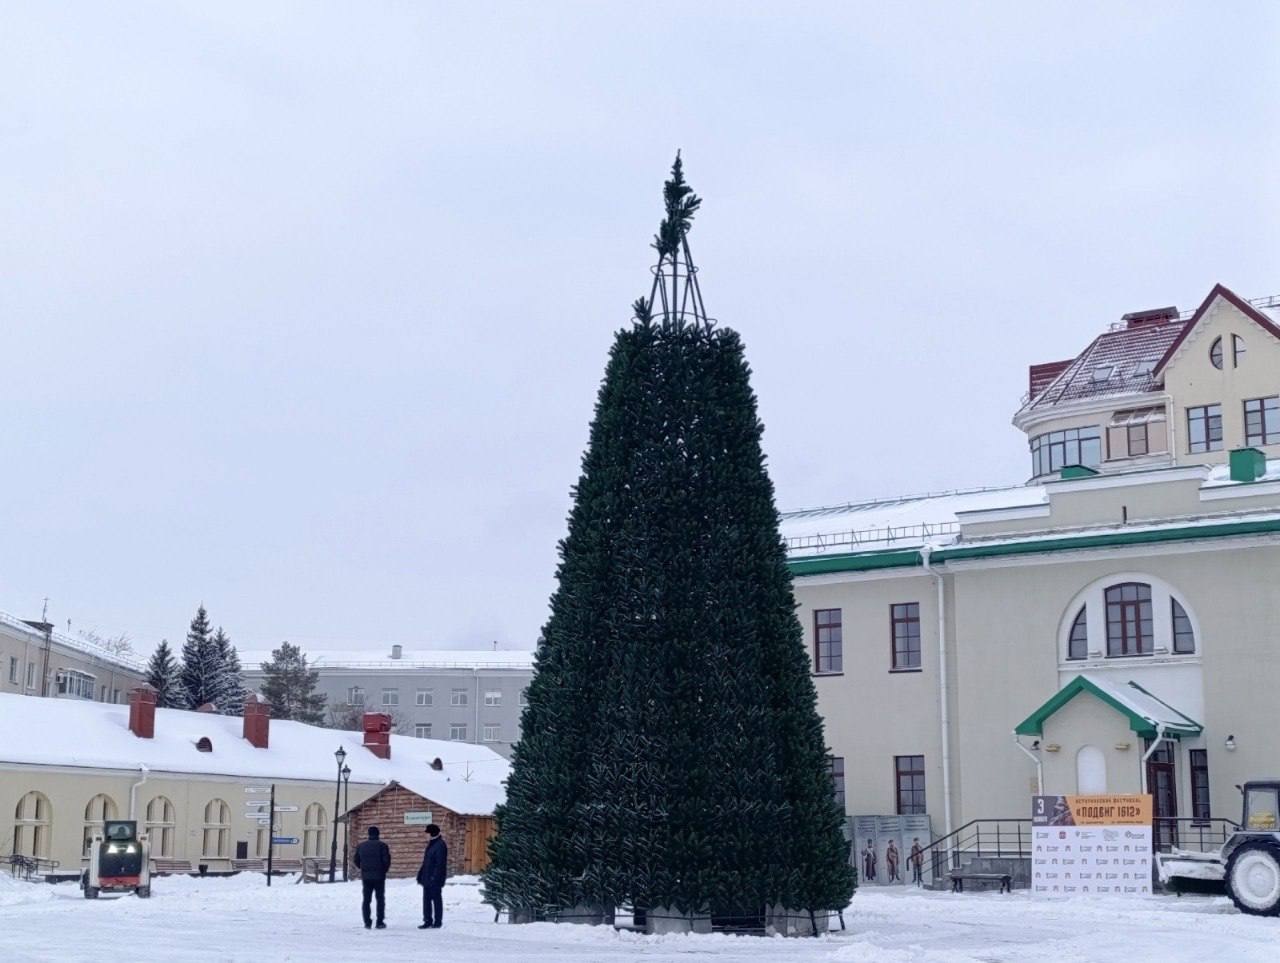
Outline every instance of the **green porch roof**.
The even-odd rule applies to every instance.
[[[1126,717],[1133,732],[1145,738],[1155,738],[1158,731],[1163,730],[1165,735],[1172,738],[1197,737],[1203,732],[1202,726],[1132,681],[1120,686],[1081,675],[1077,675],[1015,728],[1015,734],[1041,737],[1045,721],[1083,691],[1093,695]]]

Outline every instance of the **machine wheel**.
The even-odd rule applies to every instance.
[[[1244,913],[1254,915],[1280,915],[1280,848],[1262,841],[1243,844],[1230,855],[1226,870],[1227,890],[1237,908]]]
[[[97,899],[100,891],[99,888],[86,885],[84,888],[84,898],[89,899]]]
[[[140,886],[136,888],[135,892],[138,898],[146,899],[151,897],[151,892],[149,884],[144,886]]]

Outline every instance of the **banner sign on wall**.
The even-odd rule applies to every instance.
[[[1152,893],[1152,798],[1148,795],[1039,795],[1033,797],[1032,836],[1032,891],[1038,894],[1148,894]]]

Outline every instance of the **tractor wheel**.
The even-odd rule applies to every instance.
[[[84,899],[97,899],[100,891],[99,888],[86,885],[84,888]]]
[[[1280,915],[1280,847],[1261,841],[1244,843],[1230,855],[1226,870],[1227,890],[1237,908],[1244,913],[1254,915]]]
[[[150,898],[151,894],[151,890],[149,885],[141,886],[136,888],[135,892],[138,898],[145,899]]]

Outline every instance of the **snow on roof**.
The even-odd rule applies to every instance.
[[[385,645],[382,649],[304,651],[309,667],[321,669],[330,668],[354,668],[395,670],[399,669],[456,668],[468,669],[483,668],[532,670],[534,654],[532,650],[447,650],[402,648],[400,658],[393,658],[390,647]],[[246,651],[238,652],[243,667],[248,672],[260,671],[261,664],[271,660],[271,651]]]
[[[1223,463],[1212,466],[1201,488],[1215,488],[1251,484],[1251,482],[1244,482],[1233,480],[1230,476],[1230,463]],[[1280,459],[1268,459],[1265,464],[1265,471],[1255,482],[1280,480]]]
[[[989,488],[902,497],[781,513],[780,519],[781,533],[792,555],[811,555],[831,551],[842,552],[918,546],[928,542],[938,545],[953,542],[959,533],[959,513],[1046,504],[1047,495],[1043,486],[1020,486]]]
[[[1095,686],[1153,725],[1164,729],[1181,731],[1200,730],[1200,725],[1196,722],[1164,702],[1132,680],[1123,686],[1091,674],[1086,674],[1086,678]]]
[[[85,701],[0,694],[0,732],[28,734],[26,739],[6,738],[0,746],[0,763],[135,770],[142,766],[156,772],[220,775],[243,779],[333,781],[335,769],[334,751],[341,745],[347,750],[352,782],[361,785],[383,785],[393,780],[460,814],[486,814],[505,796],[502,784],[509,772],[509,762],[489,748],[468,743],[391,735],[391,759],[381,760],[363,747],[363,734],[282,720],[271,720],[268,749],[256,749],[242,737],[242,718],[170,709],[157,709],[154,739],[137,738],[128,728],[128,707]],[[195,744],[204,736],[212,742],[212,752],[199,752]],[[436,757],[444,764],[439,772],[430,767]]]
[[[145,667],[143,660],[135,655],[114,652],[81,638],[76,638],[54,630],[51,634],[52,641],[60,646],[84,653],[135,672],[143,672]],[[27,622],[8,613],[0,612],[0,623],[29,635],[43,643],[44,633]]]
[[[1152,738],[1162,732],[1176,737],[1200,735],[1203,730],[1200,724],[1167,704],[1135,682],[1120,684],[1092,675],[1083,673],[1075,676],[1014,729],[1018,735],[1043,735],[1044,722],[1081,692],[1089,692],[1129,718],[1131,731]]]

